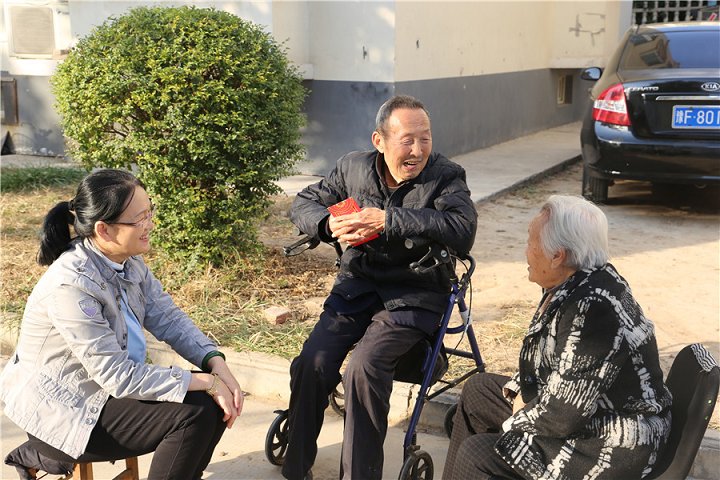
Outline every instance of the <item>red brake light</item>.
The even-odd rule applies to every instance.
[[[630,126],[631,124],[627,111],[627,107],[623,85],[620,83],[614,85],[603,91],[595,101],[593,107],[593,119],[604,123],[625,126]]]

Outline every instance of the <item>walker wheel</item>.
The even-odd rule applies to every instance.
[[[333,391],[329,396],[329,401],[330,405],[335,412],[339,415],[343,417],[345,416],[344,395],[344,391],[342,388],[342,383],[340,383]]]
[[[458,406],[456,402],[448,409],[445,415],[444,422],[444,430],[449,439],[451,437],[454,424],[454,417],[456,413]]]
[[[433,463],[430,454],[422,450],[418,450],[406,458],[399,476],[399,480],[432,480],[434,472]]]
[[[288,444],[288,427],[287,422],[288,414],[288,410],[276,410],[277,416],[270,426],[265,441],[265,453],[268,460],[272,465],[280,466],[284,463],[285,455]]]

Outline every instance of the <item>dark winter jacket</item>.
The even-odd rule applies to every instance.
[[[604,479],[611,480],[638,479],[648,474],[665,444],[670,430],[671,395],[663,382],[653,324],[647,319],[634,299],[627,283],[609,263],[599,268],[578,271],[563,284],[545,295],[552,297],[545,311],[538,310],[531,323],[520,353],[519,374],[506,386],[514,390],[513,383],[517,382],[523,399],[527,404],[503,424],[504,432],[496,446],[498,453],[527,479]]]
[[[385,183],[380,166],[385,164],[381,154],[377,151],[351,152],[338,160],[336,167],[321,181],[306,188],[297,195],[291,210],[291,220],[302,232],[325,241],[331,240],[326,229],[329,214],[327,207],[353,196],[360,208],[375,207],[385,211],[385,228],[379,238],[358,246],[347,248],[342,256],[341,267],[332,292],[350,300],[370,292],[378,292],[388,311],[404,307],[418,307],[438,312],[444,311],[446,299],[449,292],[449,280],[445,269],[437,269],[425,275],[414,273],[408,266],[428,251],[426,245],[407,250],[403,242],[410,237],[420,237],[445,245],[458,254],[467,254],[473,244],[477,225],[477,214],[465,181],[465,172],[461,167],[439,154],[432,153],[425,168],[416,178],[403,183],[392,193]]]

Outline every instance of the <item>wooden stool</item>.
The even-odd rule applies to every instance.
[[[138,461],[137,457],[132,457],[125,459],[126,468],[116,476],[112,480],[139,480],[139,476]],[[94,480],[92,463],[77,463],[74,468],[72,479],[75,480]]]

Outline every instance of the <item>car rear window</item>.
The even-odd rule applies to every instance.
[[[622,56],[619,67],[620,70],[629,70],[655,68],[720,68],[720,30],[712,31],[687,31],[653,32],[633,35],[629,39]]]

